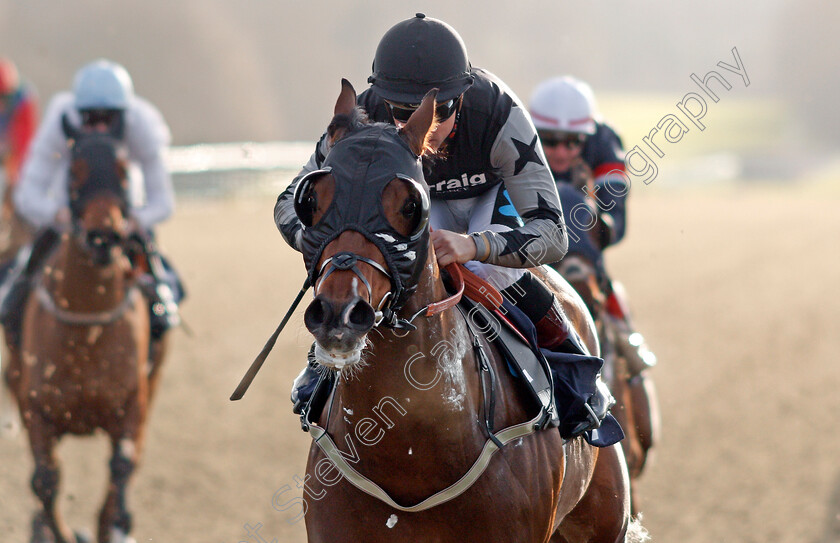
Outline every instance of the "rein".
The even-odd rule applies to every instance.
[[[442,312],[456,305],[460,300],[465,290],[465,286],[460,264],[451,264],[446,268],[454,280],[456,291],[453,295],[441,301],[427,305],[407,319],[399,319],[394,312],[387,308],[385,310],[377,309],[377,325],[385,322],[386,326],[402,329],[407,328],[411,330],[417,328],[411,323],[420,316],[431,316]],[[236,401],[242,398],[248,389],[273,348],[279,335],[311,285],[308,276],[301,289],[284,317],[253,362],[230,397],[230,401]],[[322,273],[328,263],[332,261],[334,267],[328,270],[324,278],[336,269],[345,270],[350,270],[362,277],[364,283],[371,293],[371,288],[368,282],[354,264],[359,260],[370,264],[391,279],[390,273],[377,263],[364,257],[350,253],[338,253],[326,261],[318,274]],[[383,296],[380,306],[389,298],[390,292]],[[349,255],[338,260],[338,264],[334,261],[340,254]]]

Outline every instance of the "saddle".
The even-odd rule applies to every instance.
[[[600,377],[603,359],[580,352],[565,352],[551,351],[538,347],[535,328],[528,317],[506,299],[498,309],[492,311],[481,305],[465,299],[462,304],[472,304],[471,315],[483,330],[490,330],[487,336],[504,356],[508,370],[512,376],[521,382],[544,415],[547,423],[541,428],[558,427],[562,438],[569,439],[581,435],[593,446],[603,447],[611,445],[623,439],[624,435],[618,423],[609,411],[615,401]]]

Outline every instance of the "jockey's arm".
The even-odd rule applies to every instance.
[[[592,169],[594,181],[593,197],[601,214],[607,213],[612,222],[610,239],[604,247],[620,242],[624,236],[626,228],[626,202],[630,187],[628,183],[629,179],[626,174],[625,155],[620,137],[612,129],[609,125],[601,125],[596,135],[599,144]]]
[[[294,209],[293,197],[298,182],[305,175],[320,168],[324,161],[327,150],[326,135],[324,135],[316,145],[315,151],[299,173],[285,190],[279,195],[274,208],[274,219],[276,225],[286,242],[297,251],[301,251],[302,227]]]
[[[171,177],[165,162],[165,152],[171,140],[169,129],[159,111],[151,104],[140,98],[135,98],[135,103],[126,113],[126,138],[131,157],[139,166],[143,175],[145,201],[142,206],[133,207],[132,213],[141,228],[149,230],[156,224],[165,220],[172,215],[175,205],[174,191]]]
[[[171,177],[163,158],[163,150],[140,162],[144,180],[146,200],[143,206],[135,209],[133,213],[140,226],[148,230],[156,224],[165,220],[171,216],[174,210],[175,200]]]
[[[22,169],[17,188],[13,195],[15,206],[20,214],[31,224],[39,228],[55,223],[57,211],[67,206],[67,191],[62,189],[64,169],[69,168],[69,155],[61,126],[61,117],[72,105],[72,96],[68,93],[60,93],[50,102],[41,125],[35,135]]]
[[[568,240],[562,209],[554,181],[541,147],[538,142],[535,128],[522,107],[513,107],[507,121],[499,133],[491,150],[491,164],[501,172],[513,206],[524,221],[524,225],[506,232],[483,231],[475,237],[478,258],[484,262],[505,267],[522,268],[557,262],[564,256],[568,248]]]
[[[21,167],[37,127],[38,109],[33,96],[31,94],[23,98],[13,113],[8,129],[9,133],[9,154],[6,165],[8,177],[11,184],[15,184],[19,176]]]

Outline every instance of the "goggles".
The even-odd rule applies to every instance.
[[[419,108],[420,104],[404,104],[386,101],[386,104],[394,120],[402,123],[406,123],[414,112]],[[443,121],[449,118],[456,111],[461,97],[457,97],[444,102],[438,103],[435,108],[435,116],[438,121]]]
[[[586,135],[582,134],[551,131],[538,131],[538,135],[541,141],[542,146],[552,148],[561,145],[569,149],[579,148],[586,142]]]
[[[91,127],[99,124],[112,125],[119,117],[122,112],[117,109],[87,109],[85,110],[81,110],[80,113],[82,119],[83,125]]]

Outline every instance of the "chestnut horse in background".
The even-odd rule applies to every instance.
[[[58,510],[60,468],[55,448],[64,434],[87,435],[100,428],[108,434],[112,448],[107,495],[99,517],[98,541],[112,543],[135,541],[128,536],[132,519],[126,503],[128,485],[141,453],[148,409],[160,365],[148,361],[150,332],[148,306],[137,285],[138,273],[132,265],[132,250],[128,231],[127,164],[113,135],[74,133],[68,135],[72,144],[69,193],[73,230],[64,234],[38,276],[24,309],[21,347],[10,346],[11,361],[4,375],[16,400],[27,432],[35,465],[31,486],[42,506],[32,521],[32,542],[71,543],[87,540],[67,526]],[[65,122],[65,131],[72,130]]]
[[[629,522],[628,476],[619,445],[597,449],[580,437],[564,442],[556,428],[534,432],[501,445],[478,477],[470,477],[484,448],[492,445],[483,425],[482,360],[475,344],[482,346],[496,380],[495,410],[490,409],[492,426],[498,432],[533,418],[533,402],[507,370],[505,361],[484,337],[475,334],[467,316],[454,307],[439,312],[433,305],[448,297],[430,242],[426,258],[413,263],[419,276],[414,292],[397,312],[413,318],[414,329],[381,329],[382,308],[396,295],[394,272],[380,248],[357,229],[340,225],[315,259],[312,269],[321,271],[314,283],[315,297],[306,312],[305,323],[316,339],[314,355],[321,365],[340,370],[337,384],[317,422],[308,460],[304,504],[308,541],[314,543],[375,542],[496,543],[596,542],[613,543],[626,540]],[[345,80],[328,133],[334,146],[360,132],[352,145],[364,138],[402,140],[405,154],[422,155],[434,120],[435,91],[430,92],[405,126],[398,133],[392,125],[370,122],[357,106],[353,88]],[[412,180],[396,171],[381,191],[381,207],[375,207],[401,239],[409,240],[418,226],[427,230],[422,207],[428,207],[428,188],[422,179]],[[363,191],[365,186],[344,185],[328,170],[315,173],[294,197],[303,226],[313,230],[333,206],[340,211],[347,202],[335,197],[339,190]],[[580,297],[555,273],[550,284],[590,351],[597,354],[596,332]],[[349,171],[366,172],[382,158],[374,152],[369,162],[348,160]],[[362,486],[377,486],[382,493],[363,491],[347,476],[346,465],[362,476]],[[441,490],[452,491],[449,499],[426,509],[421,503],[435,503]],[[335,465],[321,447],[327,442],[334,444],[332,457],[341,456]]]
[[[31,242],[34,234],[32,227],[16,212],[12,199],[13,195],[14,186],[7,183],[3,192],[2,202],[0,204],[0,266],[14,259],[21,247]]]
[[[580,295],[594,319],[604,362],[603,376],[617,402],[610,411],[624,430],[625,437],[621,442],[630,475],[631,501],[633,514],[640,512],[640,502],[635,482],[643,473],[650,451],[659,439],[660,427],[659,409],[654,384],[646,369],[634,368],[618,346],[621,341],[613,316],[606,310],[607,299],[597,280],[595,266],[581,254],[568,255],[554,267]],[[621,287],[615,282],[616,288]]]

